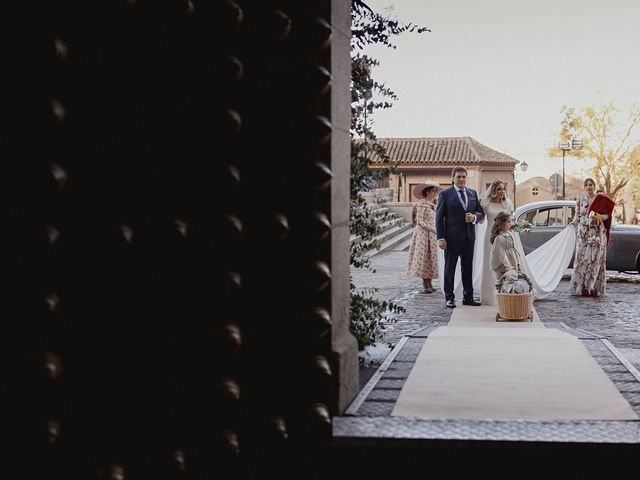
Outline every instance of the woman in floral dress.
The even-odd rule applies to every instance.
[[[408,263],[408,275],[423,278],[424,293],[432,293],[434,289],[432,279],[438,276],[437,244],[436,239],[435,216],[435,206],[433,202],[439,188],[437,184],[430,182],[417,185],[414,189],[414,193],[417,197],[421,197],[416,207],[416,223],[411,242]]]
[[[605,293],[606,281],[606,254],[611,218],[614,202],[603,194],[596,195],[595,181],[591,178],[587,178],[584,182],[585,194],[580,195],[576,202],[576,213],[572,224],[577,225],[576,238],[576,249],[573,266],[573,272],[570,283],[570,294],[596,297]]]

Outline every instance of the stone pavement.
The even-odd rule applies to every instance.
[[[586,298],[570,296],[566,293],[568,289],[568,275],[560,284],[554,293],[545,299],[536,301],[535,305],[541,320],[551,322],[561,322],[571,328],[582,330],[607,338],[636,368],[640,370],[640,275],[632,275],[609,272],[608,277],[607,296],[600,298]],[[384,342],[394,345],[405,335],[438,322],[447,322],[452,312],[445,307],[443,295],[437,291],[431,294],[422,294],[421,279],[407,276],[406,271],[408,252],[398,250],[374,256],[370,260],[375,273],[364,269],[351,269],[353,283],[359,288],[377,288],[376,297],[380,299],[391,300],[407,309],[406,313],[398,315],[387,323]]]

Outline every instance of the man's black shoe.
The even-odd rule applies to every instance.
[[[455,301],[453,300],[447,300],[446,303],[446,307],[451,308],[455,308],[456,306]]]
[[[482,304],[472,299],[468,300],[466,300],[466,299],[462,301],[463,306],[464,305],[476,306],[480,306]]]

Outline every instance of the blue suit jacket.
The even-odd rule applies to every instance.
[[[484,217],[484,212],[482,208],[476,191],[466,187],[467,201],[467,209],[463,207],[455,187],[452,185],[441,192],[438,197],[436,212],[436,224],[437,238],[449,241],[461,241],[466,239],[475,240],[475,225],[472,223],[466,223],[464,217],[466,212],[473,213],[476,217],[476,224]]]

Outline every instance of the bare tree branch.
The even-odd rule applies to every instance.
[[[634,128],[640,123],[640,115],[636,116],[632,115],[631,122],[625,133],[621,139],[620,145],[614,154],[614,158],[618,156],[619,151],[630,137]]]

